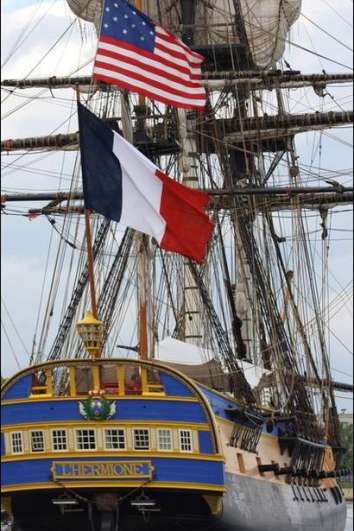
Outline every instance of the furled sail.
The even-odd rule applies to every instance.
[[[292,26],[300,15],[301,10],[302,0],[240,0],[243,22],[254,63],[260,68],[265,69],[270,67],[276,63],[283,55],[285,49],[287,36]]]
[[[226,0],[194,0],[193,6],[188,7],[187,2],[171,0],[164,0],[164,3],[157,0],[145,0],[145,8],[147,13],[155,20],[159,22],[162,26],[176,34],[181,33],[181,26],[193,27],[194,44],[199,45],[211,45],[240,42],[237,32],[235,22],[235,11],[233,2]]]
[[[210,0],[208,3],[203,0],[193,0],[193,5],[191,9],[185,10],[182,6],[182,2],[176,2],[176,0],[165,0],[161,3],[160,0],[143,0],[142,4],[144,11],[156,22],[176,34],[180,33],[182,24],[187,24],[192,23],[195,43],[200,44],[213,44],[238,41],[235,31],[235,27],[233,23],[235,12],[232,4],[227,0]],[[85,20],[94,23],[97,30],[99,27],[103,0],[67,0],[68,5],[76,15]],[[188,20],[188,16],[186,12],[193,13],[193,20]],[[133,4],[135,0],[131,0]]]
[[[183,27],[193,27],[193,39],[195,44],[202,45],[211,45],[240,42],[240,27],[244,29],[254,64],[263,70],[275,64],[282,56],[285,49],[286,39],[291,27],[300,15],[302,0],[239,0],[232,2],[228,0],[197,0],[188,8],[184,7],[185,3],[172,0],[165,0],[161,3],[157,0],[143,0],[144,11],[154,20],[177,35]],[[92,22],[99,28],[103,0],[67,0],[68,4],[75,14],[87,21]],[[236,19],[241,16],[241,20]]]
[[[95,24],[96,29],[98,29],[100,25],[101,15],[103,0],[66,0],[73,13],[84,20]]]

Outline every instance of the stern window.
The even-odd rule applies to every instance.
[[[11,450],[12,454],[22,454],[24,450],[23,447],[23,436],[22,432],[14,432],[12,433],[11,434]]]
[[[50,373],[43,370],[39,370],[41,371],[38,371],[32,375],[32,385],[31,392],[32,396],[37,396],[44,395],[48,394],[49,388],[49,381],[48,374]]]
[[[148,429],[134,429],[134,449],[137,450],[142,450],[146,451],[150,449],[150,434]]]
[[[126,443],[125,430],[121,429],[104,429],[104,442],[106,450],[126,450]]]
[[[88,394],[93,388],[93,378],[91,368],[79,367],[81,368],[76,368],[75,375],[75,382],[76,390],[77,394],[82,395]]]
[[[165,429],[162,429],[158,430],[158,449],[161,451],[172,451],[173,447],[172,446],[172,434],[171,430]]]
[[[77,429],[76,432],[76,440],[77,450],[82,450],[80,451],[89,450],[95,450],[96,448],[96,437],[95,430],[93,429]]]
[[[52,443],[53,451],[55,452],[66,451],[67,449],[67,435],[66,430],[59,429],[57,430],[53,430],[52,433]]]
[[[71,396],[70,384],[69,367],[55,367],[52,369],[53,387],[53,392],[54,396],[63,396],[67,397]]]
[[[179,434],[180,442],[180,448],[181,452],[191,453],[193,451],[192,438],[192,432],[189,430],[180,430]]]
[[[127,366],[125,370],[125,393],[128,395],[142,395],[142,382],[141,377],[140,368],[135,366]]]
[[[100,367],[101,385],[104,390],[109,394],[117,394],[119,391],[119,387],[117,371],[117,366],[113,364],[111,365],[104,365]]]
[[[34,452],[44,452],[44,435],[43,431],[32,431],[31,434],[31,451]]]
[[[146,389],[144,389],[144,392],[146,392],[150,394],[164,394],[164,388],[162,384],[161,383],[160,377],[160,373],[158,370],[151,368],[147,368],[146,371]]]

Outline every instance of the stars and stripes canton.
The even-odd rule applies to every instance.
[[[204,60],[202,56],[189,48],[180,40],[159,26],[154,24],[151,19],[125,0],[105,0],[101,31],[93,74],[94,78],[130,91],[138,93],[160,102],[179,108],[196,109],[200,110],[204,109],[206,101],[206,93],[201,81],[201,66]]]

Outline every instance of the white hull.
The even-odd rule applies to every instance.
[[[300,496],[291,486],[272,482],[263,481],[239,475],[227,474],[226,479],[228,491],[224,501],[224,507],[221,530],[226,531],[344,531],[346,522],[347,509],[344,499],[340,503],[336,502],[330,490],[324,492],[328,502],[311,501],[316,498],[314,489],[298,490],[304,500],[300,500]]]

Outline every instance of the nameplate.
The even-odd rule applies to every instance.
[[[104,479],[152,479],[154,468],[150,461],[118,461],[110,462],[106,461],[102,462],[98,461],[93,462],[75,461],[62,461],[58,462],[53,462],[51,469],[54,480],[60,480],[91,479],[101,480]]]

